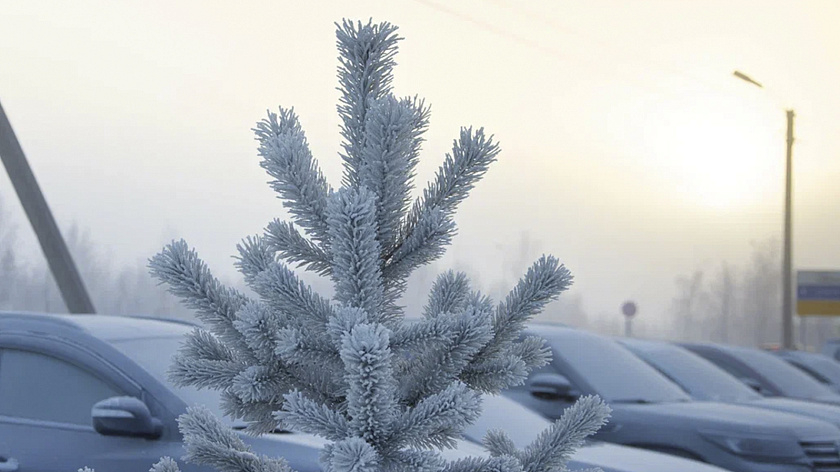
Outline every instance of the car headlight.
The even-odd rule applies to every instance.
[[[754,434],[748,434],[744,435],[735,433],[714,431],[701,432],[703,437],[715,444],[737,455],[759,458],[795,458],[803,456],[804,452],[796,440],[791,437],[785,437]]]

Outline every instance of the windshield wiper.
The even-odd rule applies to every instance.
[[[278,428],[274,430],[269,432],[269,433],[274,434],[293,434],[293,432],[288,430]],[[232,426],[232,429],[241,431],[245,429],[246,427],[242,425],[234,425],[236,426]]]
[[[657,402],[642,398],[629,398],[623,399],[612,400],[611,403],[635,404],[653,404]]]

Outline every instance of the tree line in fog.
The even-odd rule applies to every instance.
[[[781,338],[781,250],[778,240],[770,239],[752,243],[749,260],[740,266],[724,262],[701,268],[675,278],[672,301],[666,313],[645,315],[634,321],[633,335],[644,337],[691,341],[709,341],[751,346],[765,346],[777,344]],[[150,277],[144,258],[132,264],[120,264],[103,254],[86,231],[73,224],[64,236],[98,312],[104,314],[158,316],[190,319],[194,316]],[[22,260],[17,253],[25,221],[12,221],[7,206],[0,195],[0,310],[18,310],[44,312],[67,312],[45,260]],[[562,323],[610,335],[623,335],[624,322],[618,313],[594,313],[587,309],[584,295],[578,292],[564,294],[539,316],[538,320]],[[518,248],[505,252],[501,274],[493,280],[485,280],[467,264],[456,263],[453,269],[465,272],[495,300],[502,299],[522,274],[518,272],[540,247],[524,233],[520,239]],[[796,341],[813,349],[829,338],[840,336],[838,325],[833,318],[809,318],[796,336]],[[423,290],[444,267],[428,266],[420,269],[412,282],[418,288],[407,292],[404,302],[407,306],[421,306],[425,303]],[[308,280],[320,290],[330,290],[330,281],[324,280]]]
[[[140,259],[133,264],[117,265],[97,248],[87,231],[74,225],[63,235],[97,311],[101,313],[124,315],[138,315],[189,318],[191,313],[184,308],[149,276],[145,261]],[[44,259],[24,260],[19,255],[19,249],[22,245],[21,234],[29,223],[13,220],[8,207],[8,199],[5,203],[0,195],[0,310],[10,310],[63,313],[67,311],[57,286]]]

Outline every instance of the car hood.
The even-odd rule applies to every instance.
[[[735,433],[753,434],[758,433],[764,434],[793,435],[799,440],[828,439],[833,441],[840,439],[840,429],[826,422],[782,412],[762,410],[757,408],[713,402],[696,402],[648,404],[641,405],[633,404],[613,404],[613,424],[619,427],[625,418],[635,417],[635,422],[655,420],[658,424],[689,424],[697,428],[722,429]]]
[[[723,472],[722,469],[697,462],[668,455],[635,448],[599,442],[588,443],[576,451],[569,460],[568,465],[571,470],[599,467],[605,472],[672,472],[676,470],[683,472]],[[241,433],[242,439],[251,446],[254,452],[271,456],[283,456],[292,468],[300,472],[321,471],[318,460],[320,451],[329,441],[317,436],[306,434],[290,434],[268,434],[257,437],[251,437]],[[442,458],[452,461],[468,457],[486,457],[489,453],[482,447],[467,440],[458,440],[456,449],[448,449],[441,451]]]
[[[755,407],[789,413],[800,415],[825,421],[840,427],[840,407],[834,405],[817,403],[787,398],[763,398],[757,400],[744,403],[742,405],[751,407]]]
[[[293,469],[302,472],[321,470],[319,463],[320,452],[330,441],[315,435],[294,433],[272,434],[267,434],[257,437],[252,437],[240,432],[243,440],[251,446],[254,452],[274,457],[281,456],[285,458]],[[482,447],[467,440],[457,440],[455,448],[440,451],[442,457],[449,462],[469,457],[488,457],[488,452]]]
[[[840,406],[840,395],[832,393],[807,399],[807,401],[811,401],[816,402]]]
[[[281,456],[286,460],[293,470],[300,472],[320,472],[319,458],[321,449],[330,442],[320,437],[308,434],[288,433],[275,434],[271,433],[255,437],[240,432],[240,437],[252,448],[253,452],[273,457]]]
[[[590,443],[578,449],[573,455],[568,464],[570,469],[599,467],[605,472],[725,472],[725,470],[711,465],[666,454],[630,447],[607,443],[598,441]]]

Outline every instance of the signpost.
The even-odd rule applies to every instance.
[[[840,271],[797,271],[796,313],[800,316],[800,341],[803,347],[807,350],[806,324],[805,316],[840,316]]]
[[[621,308],[622,312],[625,317],[625,336],[629,338],[632,334],[632,318],[636,315],[637,311],[637,307],[635,303],[631,301],[628,301],[623,304]]]
[[[840,271],[797,271],[797,294],[796,313],[801,316],[811,315],[824,316],[840,316]]]

